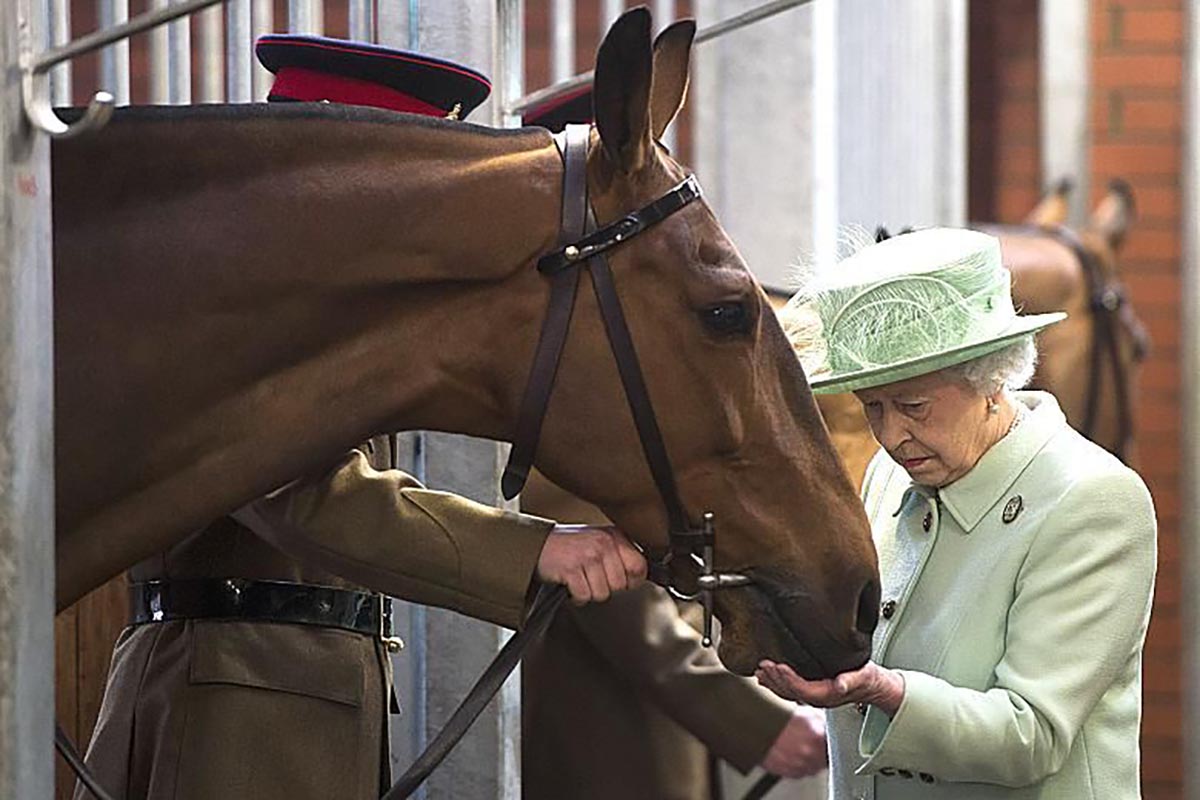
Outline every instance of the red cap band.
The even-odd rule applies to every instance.
[[[445,117],[449,112],[402,92],[371,81],[335,75],[301,67],[282,67],[277,73],[269,95],[275,98],[285,98],[297,101],[328,101],[342,104],[368,106],[435,117]]]

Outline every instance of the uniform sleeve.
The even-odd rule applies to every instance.
[[[681,617],[675,602],[657,586],[649,585],[614,594],[607,602],[572,609],[579,629],[609,663],[612,669],[643,691],[646,697],[718,755],[745,773],[759,764],[792,715],[792,704],[780,699],[753,681],[730,673],[721,664],[714,649],[703,647],[699,633]]]
[[[867,759],[859,772],[873,772],[886,767],[926,772],[943,780],[983,782],[1015,787],[1037,782],[1061,769],[1085,720],[1114,681],[1137,669],[1148,622],[1156,563],[1156,526],[1150,495],[1136,475],[1127,471],[1089,479],[1070,489],[1037,534],[1017,578],[1004,653],[994,672],[995,686],[987,691],[966,690],[924,673],[902,670],[906,696],[892,720],[874,706],[868,711],[860,740],[861,753]]]
[[[547,520],[500,510],[448,493],[425,489],[417,480],[398,470],[375,470],[358,450],[351,452],[320,478],[298,481],[246,507],[236,516],[257,534],[292,556],[316,562],[352,581],[409,601],[452,609],[486,621],[516,629],[523,621],[540,551],[554,523]]]

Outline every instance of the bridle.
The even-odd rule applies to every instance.
[[[704,609],[704,645],[712,645],[713,591],[750,584],[753,580],[744,574],[714,572],[715,530],[713,514],[704,512],[700,527],[694,526],[682,503],[667,452],[605,254],[700,198],[702,192],[694,176],[690,176],[653,202],[597,230],[587,191],[587,156],[592,126],[571,124],[553,138],[565,164],[558,248],[538,258],[537,269],[550,280],[550,297],[518,417],[512,449],[500,483],[505,499],[517,497],[529,476],[569,328],[581,273],[588,269],[609,342],[646,459],[667,514],[670,541],[662,553],[647,553],[649,577],[679,599],[702,601]],[[381,800],[399,800],[410,796],[454,746],[518,662],[527,643],[541,635],[567,593],[562,586],[540,592],[524,627],[508,642],[435,739]]]
[[[748,585],[753,581],[747,574],[715,572],[715,521],[712,512],[704,512],[697,527],[680,499],[673,471],[605,254],[702,197],[696,177],[690,176],[651,203],[598,229],[587,196],[587,159],[591,125],[569,125],[554,139],[564,162],[563,195],[558,247],[537,260],[537,270],[550,280],[550,298],[518,418],[512,450],[500,484],[505,498],[513,499],[525,485],[534,457],[568,331],[582,270],[589,272],[607,335],[647,463],[667,514],[669,542],[661,551],[646,551],[650,578],[679,599],[701,601],[704,610],[703,643],[712,645],[713,593],[718,590]],[[516,666],[528,644],[543,633],[567,594],[564,586],[543,587],[532,606],[524,627],[510,638],[432,742],[381,799],[398,800],[409,797],[455,746]],[[109,800],[59,726],[55,744],[83,784],[100,800]]]
[[[1144,361],[1149,349],[1149,336],[1129,302],[1125,286],[1119,281],[1108,277],[1096,256],[1072,230],[1061,225],[1028,226],[1034,232],[1051,237],[1072,251],[1081,266],[1088,292],[1088,306],[1091,318],[1091,340],[1089,344],[1089,372],[1085,411],[1079,429],[1085,437],[1095,438],[1102,395],[1102,378],[1106,361],[1112,374],[1117,417],[1116,441],[1110,451],[1121,460],[1126,461],[1129,455],[1126,450],[1133,437],[1132,389],[1129,375],[1122,357],[1120,334],[1124,333],[1132,342],[1134,363]]]
[[[670,542],[658,553],[647,552],[651,579],[680,600],[700,600],[704,606],[704,643],[711,644],[713,591],[751,583],[749,576],[714,572],[715,522],[711,513],[702,513],[698,528],[687,513],[680,498],[673,471],[605,254],[701,197],[701,190],[694,176],[689,176],[655,201],[597,230],[587,194],[586,166],[591,127],[587,125],[568,125],[555,139],[564,159],[564,186],[559,247],[539,259],[537,269],[551,280],[551,297],[521,407],[514,442],[501,484],[505,498],[514,498],[523,487],[533,461],[568,330],[581,273],[587,268],[646,461],[666,512]]]

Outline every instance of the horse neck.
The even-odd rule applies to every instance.
[[[274,204],[275,234],[254,247],[290,255],[255,261],[255,304],[268,297],[256,327],[266,335],[284,335],[292,343],[294,305],[304,303],[311,326],[306,347],[288,355],[300,361],[307,380],[294,387],[311,407],[331,408],[349,393],[356,398],[349,426],[355,433],[428,428],[506,439],[521,387],[505,367],[504,359],[531,349],[545,288],[532,263],[555,242],[561,188],[561,162],[545,132],[499,132],[474,126],[421,121],[368,125],[375,112],[349,112],[358,124],[312,124],[298,141],[289,131],[258,155],[268,166],[241,188],[241,200]],[[247,135],[268,141],[279,126],[269,126],[269,132]]]
[[[103,135],[57,144],[54,151],[57,459],[60,564],[77,564],[80,574],[61,573],[60,599],[69,599],[241,503],[323,465],[371,433],[426,427],[501,439],[509,435],[526,364],[507,365],[531,355],[547,291],[531,262],[556,238],[561,165],[546,132],[496,133],[461,124],[423,124],[398,117],[332,108],[245,107],[120,113]]]

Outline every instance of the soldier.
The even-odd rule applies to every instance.
[[[392,441],[383,436],[347,454],[320,474],[303,477],[231,517],[223,518],[130,571],[133,623],[119,638],[87,763],[114,797],[152,800],[217,798],[374,800],[389,783],[386,720],[390,675],[387,651],[390,602],[360,584],[417,602],[448,607],[497,624],[519,627],[538,581],[566,583],[575,602],[599,600],[644,578],[646,562],[615,529],[558,527],[548,520],[510,513],[426,488],[394,467]],[[342,102],[441,117],[464,116],[486,99],[491,84],[468,67],[411,53],[332,39],[272,35],[259,39],[256,55],[276,77],[269,100]],[[77,786],[76,800],[90,796]]]

